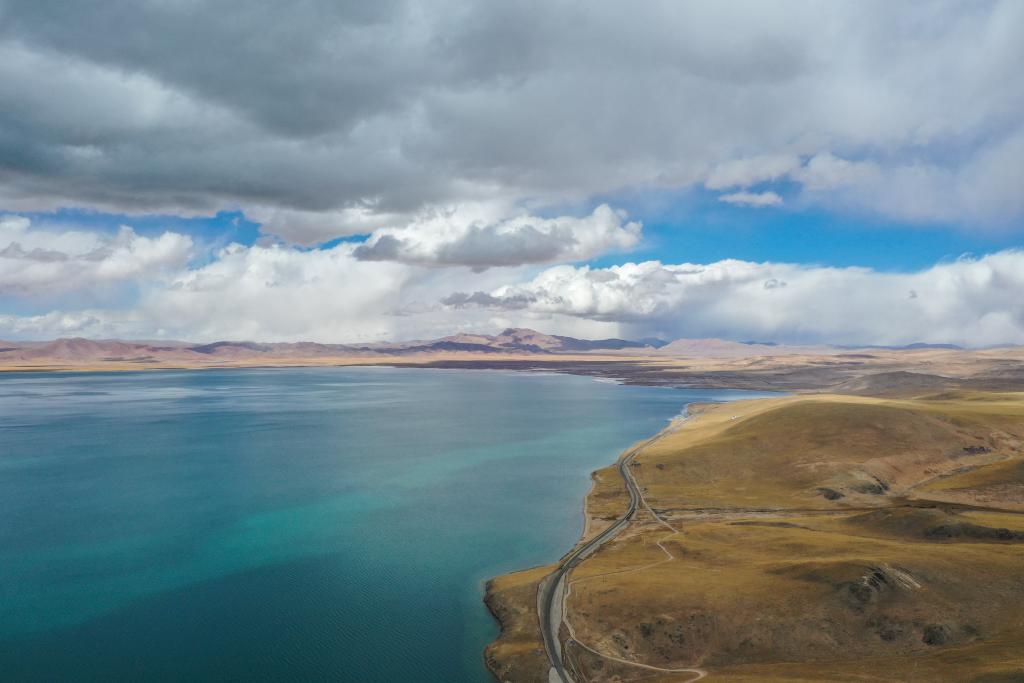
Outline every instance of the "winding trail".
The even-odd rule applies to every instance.
[[[559,636],[560,627],[565,623],[572,641],[599,656],[632,666],[671,673],[692,673],[696,676],[690,681],[696,681],[706,676],[706,671],[697,668],[675,669],[662,668],[622,659],[599,652],[576,639],[574,631],[565,618],[565,602],[569,593],[568,576],[573,568],[619,534],[632,520],[641,505],[659,523],[676,533],[681,533],[655,513],[644,498],[630,468],[636,457],[644,450],[681,427],[690,418],[685,408],[682,417],[676,419],[658,434],[627,452],[618,462],[618,470],[625,483],[630,500],[626,511],[612,524],[593,538],[582,544],[561,560],[556,570],[542,580],[538,588],[538,613],[542,638],[551,666],[549,673],[549,683],[577,683],[565,668]],[[665,562],[675,558],[658,541],[658,545],[669,557]]]

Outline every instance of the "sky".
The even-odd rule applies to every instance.
[[[868,344],[951,343],[972,346],[1024,343],[1024,5],[1016,0],[863,1],[539,2],[169,0],[0,0],[0,339],[94,338],[348,342],[422,338],[516,326],[586,337],[712,337],[792,343]]]

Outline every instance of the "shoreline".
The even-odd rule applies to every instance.
[[[601,382],[645,386],[697,389],[787,392],[820,392],[859,395],[894,395],[955,389],[993,391],[1010,391],[1024,389],[1024,348],[977,351],[875,350],[863,354],[834,353],[731,357],[708,355],[668,355],[612,353],[494,353],[475,355],[463,352],[398,355],[330,356],[309,357],[269,356],[254,358],[164,359],[108,358],[51,358],[25,359],[0,357],[0,377],[36,373],[98,373],[172,371],[338,367],[378,367],[542,372],[587,376]]]
[[[1014,580],[1024,539],[1024,505],[1021,501],[1021,396],[943,393],[907,398],[802,395],[691,406],[692,426],[667,438],[669,447],[642,450],[645,442],[621,454],[614,465],[597,470],[583,507],[599,520],[611,509],[612,491],[597,478],[617,466],[630,486],[631,508],[622,515],[620,488],[617,524],[628,524],[581,546],[579,542],[556,564],[530,576],[538,615],[530,623],[505,617],[522,612],[530,597],[503,589],[502,576],[488,583],[486,599],[502,630],[489,653],[509,639],[521,646],[502,649],[504,659],[488,669],[501,682],[559,680],[641,680],[653,670],[696,680],[711,671],[735,681],[846,680],[852,667],[883,677],[893,669],[923,671],[915,680],[1007,680],[1020,656],[1011,656],[994,634],[1019,634],[1021,626],[1008,602],[986,600],[988,581],[970,582],[980,557],[991,581],[1009,595],[1020,589]],[[822,620],[831,625],[829,656],[815,656]],[[543,671],[531,660],[520,644],[530,639],[542,656]],[[742,649],[753,633],[762,639],[763,653]],[[757,454],[754,474],[737,466]],[[885,485],[864,486],[865,469]],[[816,465],[815,476],[792,475],[809,471],[805,464]],[[991,496],[1002,496],[1008,504],[992,506]],[[769,482],[761,488],[745,488],[753,480]],[[964,675],[991,671],[993,678]],[[819,426],[830,424],[824,441]],[[747,599],[731,600],[739,589]],[[632,572],[651,572],[637,580]],[[929,634],[943,632],[942,643]]]
[[[584,521],[583,531],[575,543],[553,563],[524,569],[518,569],[489,579],[485,584],[485,592],[482,600],[499,626],[499,635],[485,647],[483,654],[485,666],[495,680],[500,682],[504,680],[492,655],[493,651],[510,635],[515,627],[514,620],[509,616],[513,611],[507,601],[503,602],[502,593],[496,587],[497,582],[505,578],[544,571],[542,577],[535,584],[536,600],[539,604],[541,587],[565,561],[565,559],[578,551],[581,545],[598,536],[611,526],[617,524],[617,520],[610,520],[609,527],[593,533],[591,528],[590,501],[598,487],[601,472],[619,469],[625,458],[634,457],[651,444],[676,431],[685,424],[697,418],[708,406],[723,403],[714,401],[691,401],[683,404],[679,414],[669,419],[668,424],[651,436],[634,443],[621,451],[615,461],[590,472],[591,486],[584,496],[582,506]],[[540,629],[540,617],[535,611],[534,615],[537,628],[537,638],[545,663],[548,664],[548,655],[543,643],[544,639]],[[627,482],[620,476],[623,494],[628,496]],[[630,513],[626,511],[618,519],[630,518]],[[594,547],[593,553],[600,549],[599,545]]]
[[[300,368],[377,368],[511,372],[520,373],[543,372],[547,374],[574,375],[617,384],[626,384],[621,377],[610,378],[596,377],[591,373],[571,371],[572,369],[545,367],[548,363],[566,362],[553,359],[529,363],[535,367],[544,364],[540,369],[499,367],[482,360],[471,364],[460,363],[460,367],[439,367],[419,361],[381,363],[379,358],[371,362],[339,363],[242,364],[177,367],[91,367],[87,366],[34,368],[27,370],[23,368],[4,368],[10,375],[50,375],[57,373],[111,375],[124,373],[136,375],[154,371],[181,372],[193,370],[284,370]],[[544,564],[522,569],[516,568],[485,580],[481,600],[498,627],[498,634],[480,653],[485,667],[494,680],[501,680],[496,660],[491,656],[492,646],[507,634],[516,616],[498,596],[496,582],[508,575],[542,571],[544,575],[550,574],[553,564]],[[581,534],[562,557],[570,553],[590,537],[595,528],[590,513],[589,502],[599,483],[596,479],[601,471],[620,462],[623,456],[667,431],[675,428],[680,421],[686,419],[686,414],[693,402],[683,402],[680,412],[668,419],[666,424],[651,437],[640,440],[623,449],[612,463],[598,467],[590,472],[591,486],[584,495],[581,508],[583,519]],[[536,619],[536,610],[531,610],[532,619]],[[654,384],[668,389],[677,387]],[[4,375],[0,372],[0,382]]]
[[[833,374],[807,376],[791,367],[755,370],[720,365],[721,359],[669,358],[622,356],[552,354],[545,356],[494,356],[471,358],[446,355],[406,358],[376,357],[314,359],[272,359],[202,364],[174,363],[151,365],[88,362],[84,363],[25,365],[0,365],[0,376],[40,374],[91,374],[140,373],[166,371],[190,372],[194,371],[354,367],[378,367],[447,370],[485,370],[524,373],[549,373],[592,377],[596,381],[625,385],[688,389],[732,390],[785,392],[825,390],[837,381]],[[863,372],[863,368],[850,367],[849,371]]]

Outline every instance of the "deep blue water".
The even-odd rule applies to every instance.
[[[736,397],[740,392],[691,391],[614,385],[583,377],[538,374],[374,368],[312,368],[137,373],[0,375],[0,677],[5,681],[167,680],[210,681],[307,680],[489,682],[480,653],[497,629],[481,602],[484,580],[497,573],[553,561],[572,545],[582,529],[581,506],[591,470],[611,462],[624,447],[657,431],[689,401]]]

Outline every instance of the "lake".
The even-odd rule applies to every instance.
[[[745,393],[624,386],[577,376],[489,371],[374,368],[304,368],[108,373],[0,374],[0,670],[4,681],[216,680],[221,681],[293,680],[489,682],[481,651],[498,629],[481,601],[487,577],[555,560],[571,547],[582,531],[582,504],[592,470],[612,462],[625,447],[658,431],[689,402],[742,397]]]

